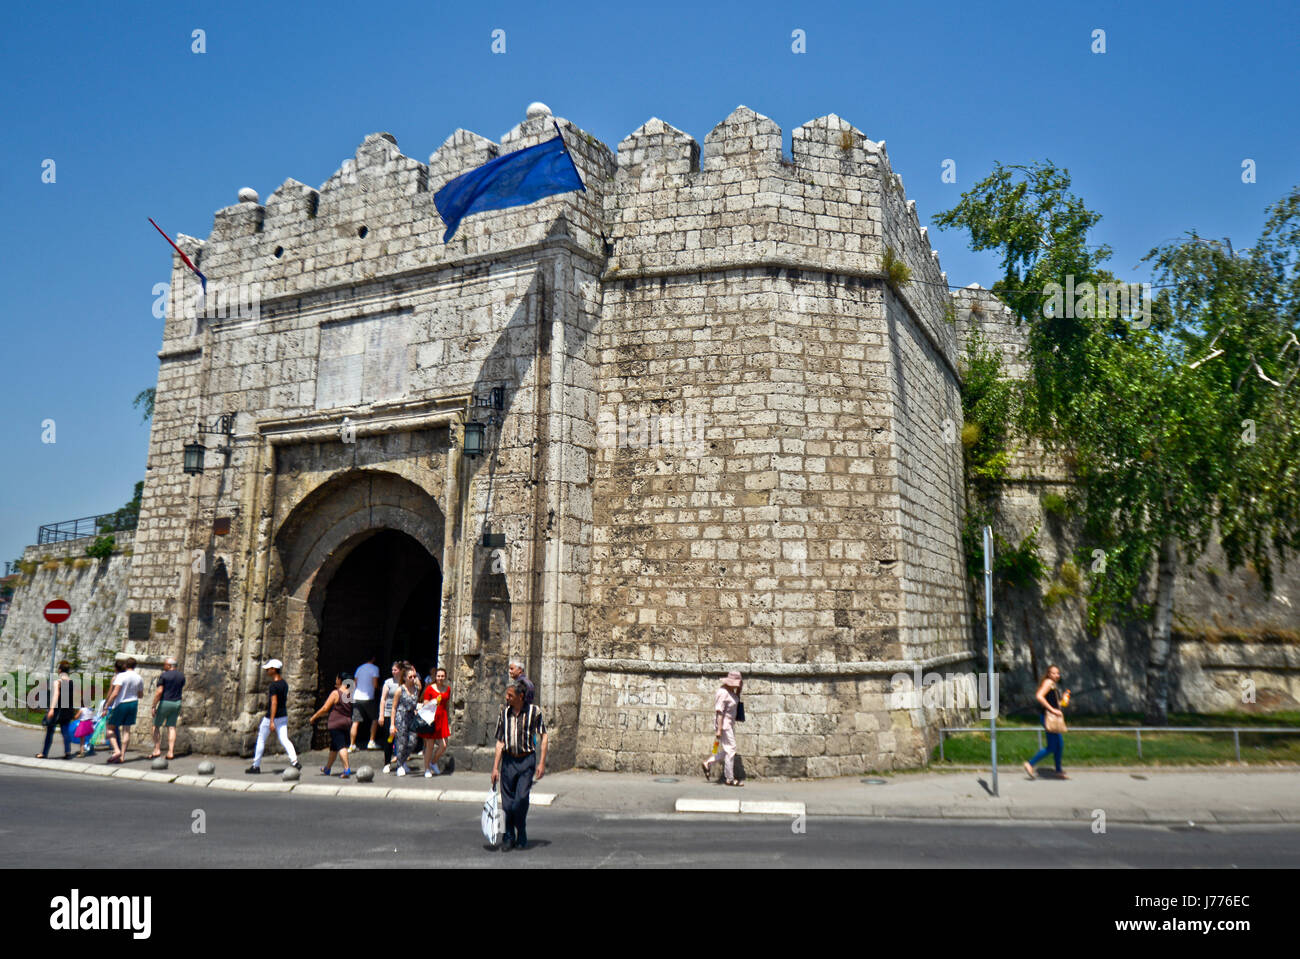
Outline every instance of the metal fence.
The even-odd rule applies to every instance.
[[[1142,758],[1142,733],[1232,733],[1236,761],[1241,762],[1240,736],[1241,732],[1252,733],[1290,734],[1300,736],[1300,727],[1224,727],[1118,726],[1079,726],[1070,730],[1071,734],[1079,734],[1097,732],[1118,732],[1135,734],[1138,759]],[[945,761],[944,747],[945,735],[960,733],[986,733],[990,730],[986,727],[948,727],[939,729],[939,760]],[[1045,730],[1041,727],[998,726],[998,734],[1018,732],[1037,732],[1038,748],[1043,748]]]
[[[138,517],[131,517],[120,521],[115,512],[39,526],[37,544],[42,545],[65,542],[78,539],[92,537],[104,533],[135,529],[138,521]],[[101,531],[101,525],[107,527]]]

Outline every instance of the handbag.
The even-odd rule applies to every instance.
[[[1049,712],[1045,714],[1045,728],[1048,733],[1063,734],[1068,730],[1063,716],[1059,716]]]
[[[745,712],[743,702],[738,700],[735,720],[737,723],[745,721]]]

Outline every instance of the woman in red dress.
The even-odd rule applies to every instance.
[[[424,774],[426,778],[442,774],[437,762],[446,751],[450,734],[448,712],[448,704],[450,693],[446,670],[439,667],[435,674],[434,682],[426,687],[422,698],[424,702],[436,701],[436,711],[434,723],[434,733],[420,735],[424,743]]]

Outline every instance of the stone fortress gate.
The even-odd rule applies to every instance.
[[[798,127],[787,159],[777,125],[740,106],[702,143],[654,118],[611,150],[539,104],[499,143],[459,129],[424,163],[402,154],[390,134],[372,134],[318,191],[289,178],[262,204],[251,189],[217,215],[209,238],[177,241],[208,278],[208,296],[197,310],[198,280],[175,257],[127,611],[152,624],[125,647],[148,664],[174,653],[188,675],[185,720],[196,749],[250,751],[265,698],[264,660],[283,659],[296,740],[339,669],[354,670],[369,654],[412,660],[423,674],[445,665],[453,685],[452,753],[477,769],[489,754],[509,657],[524,659],[552,732],[553,766],[691,773],[712,743],[712,698],[722,672],[739,667],[746,677],[741,749],[751,774],[829,776],[921,764],[942,712],[890,703],[890,678],[900,671],[966,672],[975,668],[959,529],[963,510],[961,447],[950,434],[962,418],[945,276],[880,144],[832,114]],[[587,189],[468,218],[445,246],[433,194],[449,180],[495,157],[554,137],[557,121]],[[207,448],[202,475],[183,472],[183,447],[201,437]],[[910,267],[910,281],[889,282],[890,259]]]

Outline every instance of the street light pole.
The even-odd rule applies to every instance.
[[[997,685],[995,679],[992,620],[992,566],[993,544],[991,527],[986,525],[983,530],[987,651],[987,670],[986,681],[989,692],[992,777],[992,794],[998,797],[997,729],[996,724],[998,709]]]

